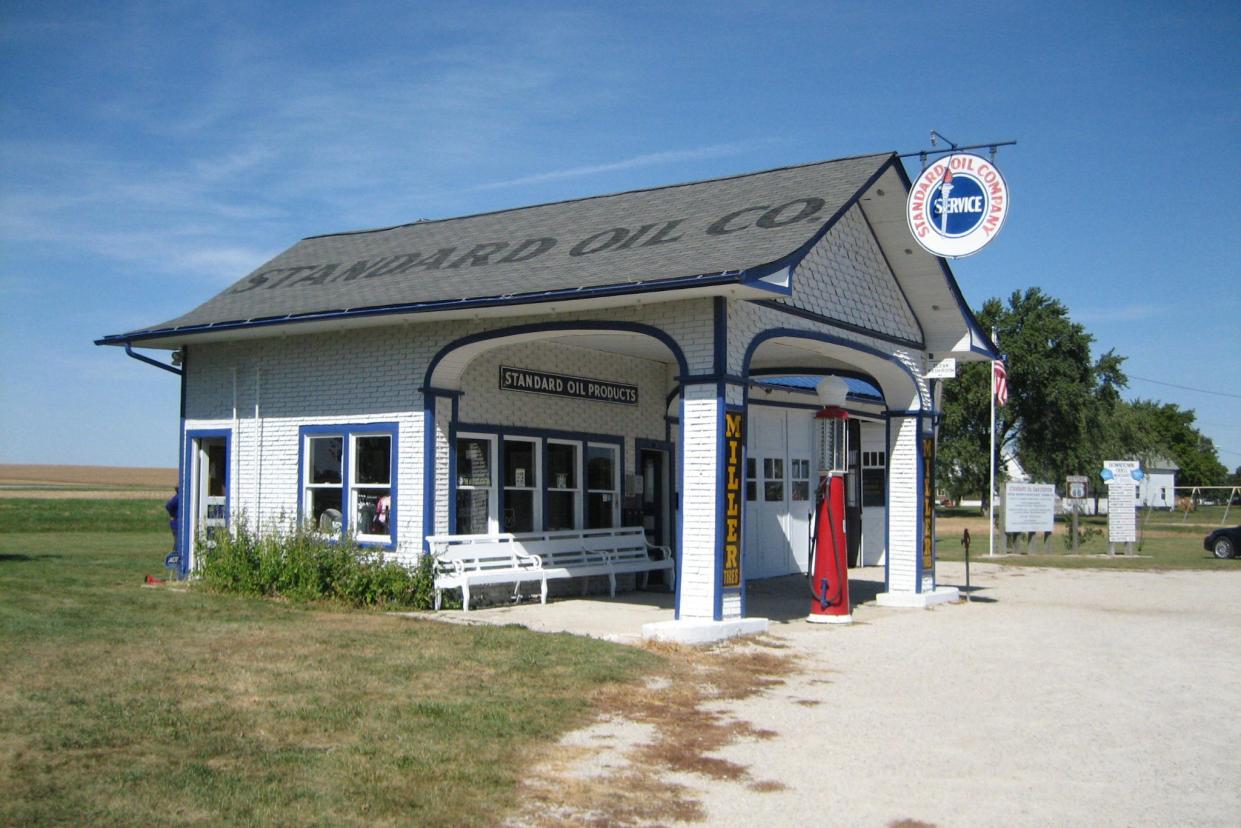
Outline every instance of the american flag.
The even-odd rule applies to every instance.
[[[993,391],[998,405],[1002,406],[1006,405],[1008,397],[1007,376],[1005,365],[1003,361],[996,361],[992,363],[993,369]]]

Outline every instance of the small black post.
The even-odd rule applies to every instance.
[[[961,541],[965,551],[964,555],[965,561],[966,591],[966,601],[970,601],[970,591],[971,587],[970,580],[970,545],[971,541],[970,536],[969,529],[965,527]]]

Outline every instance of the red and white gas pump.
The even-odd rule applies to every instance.
[[[845,532],[846,505],[845,486],[848,461],[848,413],[837,405],[828,404],[815,416],[820,428],[820,475],[810,539],[810,587],[813,596],[807,621],[818,623],[852,623],[848,588],[848,554]],[[843,403],[844,381],[836,377],[829,377],[820,383],[819,394],[825,402],[838,397]]]

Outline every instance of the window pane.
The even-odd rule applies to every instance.
[[[490,454],[490,441],[477,438],[458,438],[457,443],[457,473],[459,486],[473,486],[488,487],[492,484]]]
[[[534,443],[527,441],[505,440],[503,445],[505,486],[530,487],[535,486],[534,449]]]
[[[356,522],[354,526],[354,532],[364,534],[375,534],[390,535],[390,519],[391,490],[386,488],[356,489],[353,492],[355,503]]]
[[[550,531],[575,529],[575,508],[576,494],[572,492],[563,492],[553,491],[548,493],[545,518],[546,530]]]
[[[778,480],[782,481],[784,477],[784,462],[783,458],[765,458],[763,466],[764,470],[764,478],[768,480]]]
[[[755,501],[757,498],[757,485],[755,480],[747,480],[746,485],[746,501]]]
[[[862,507],[885,506],[885,483],[886,471],[880,467],[875,469],[863,469],[862,474]]]
[[[612,528],[614,524],[613,510],[614,498],[611,493],[590,493],[587,497],[587,529],[604,528]]]
[[[356,438],[355,444],[356,460],[356,483],[386,485],[390,484],[390,457],[391,437],[385,435],[381,436],[368,436]]]
[[[490,494],[487,489],[458,489],[456,500],[456,522],[455,533],[460,534],[488,534],[488,517]]]
[[[809,481],[803,480],[797,480],[792,483],[792,501],[809,501]]]
[[[549,443],[547,451],[547,484],[548,488],[565,489],[577,489],[576,477],[577,473],[577,446],[559,443]]]
[[[334,532],[339,531],[342,520],[341,505],[341,490],[337,488],[318,488],[310,490],[310,518],[314,526],[321,530]]]
[[[534,492],[527,490],[510,490],[505,490],[505,504],[502,531],[514,533],[534,531]]]
[[[750,457],[746,459],[746,478],[757,478],[756,460],[755,458]]]
[[[338,484],[342,482],[341,469],[342,448],[343,442],[341,437],[318,437],[310,439],[311,459],[310,483],[333,483]]]
[[[587,480],[589,489],[614,491],[615,485],[616,449],[610,447],[590,446],[587,451]]]
[[[764,484],[764,500],[770,502],[784,501],[784,486],[783,482],[777,482],[769,481]]]

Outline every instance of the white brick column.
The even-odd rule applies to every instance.
[[[888,548],[887,591],[895,593],[918,593],[919,554],[921,546],[921,527],[919,520],[920,489],[918,455],[918,435],[920,418],[916,415],[892,414],[889,420],[888,451],[889,459],[887,493]]]
[[[724,383],[714,380],[689,384],[683,386],[679,437],[682,483],[677,610],[676,620],[643,625],[645,637],[689,643],[704,643],[738,635],[765,632],[769,626],[766,618],[744,618],[741,588],[724,589],[728,500],[725,481],[726,407],[721,388]],[[728,397],[736,408],[740,388]],[[744,439],[734,435],[739,446],[744,446]],[[739,481],[734,497],[741,494]],[[741,533],[739,521],[735,532]],[[740,516],[741,503],[736,504]]]
[[[929,464],[934,462],[933,456],[924,455],[924,442],[929,444],[933,437],[928,418],[930,413],[890,412],[888,443],[889,456],[887,502],[887,591],[878,596],[877,603],[887,606],[922,607],[955,600],[959,597],[957,588],[936,585],[934,543],[931,515],[934,494],[927,487]]]
[[[678,619],[715,620],[719,588],[717,537],[718,515],[718,455],[722,437],[722,405],[715,382],[684,387],[681,426],[682,468],[682,496]]]

